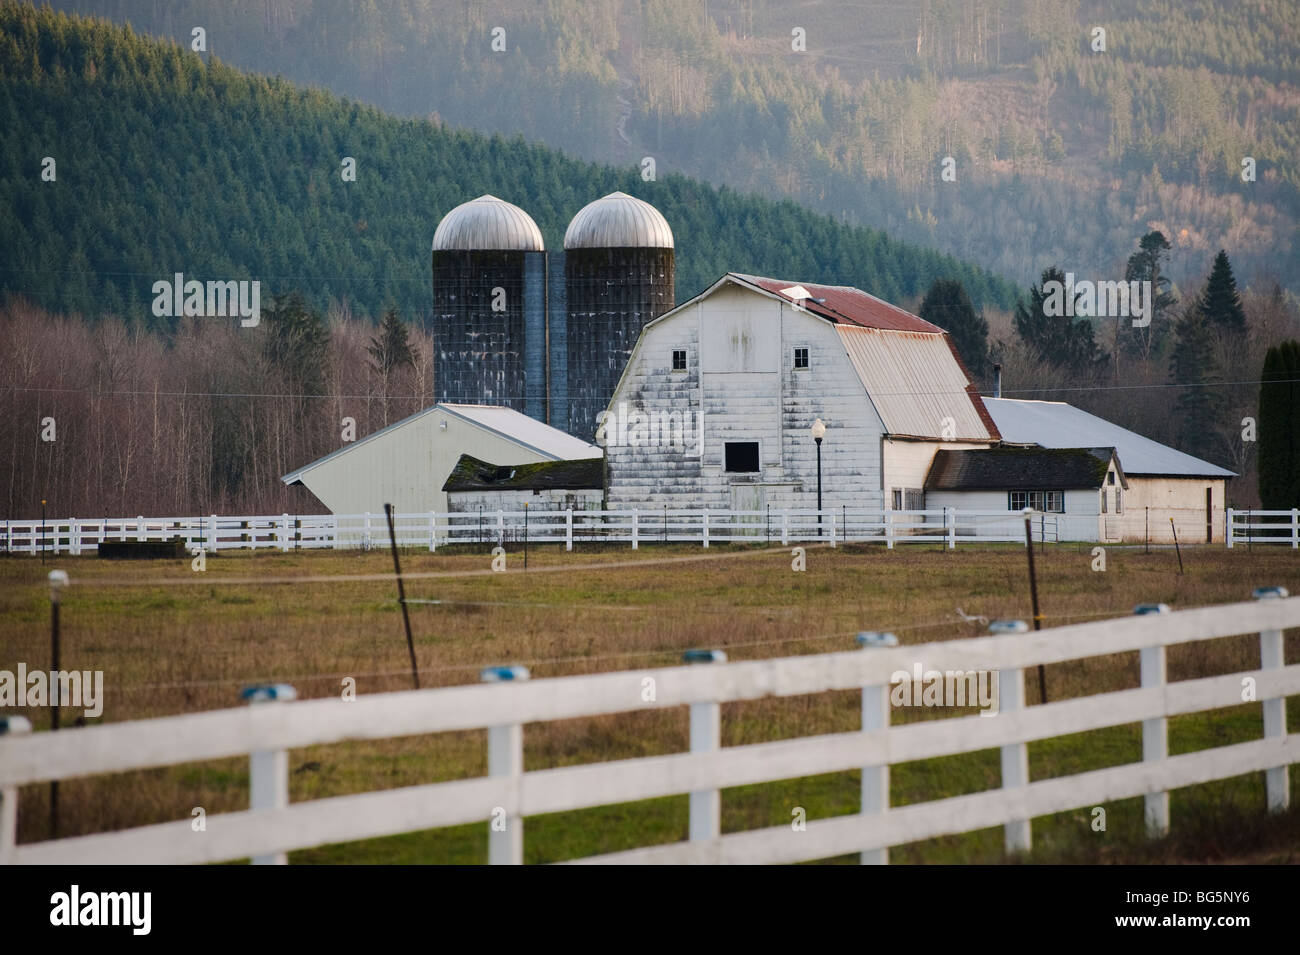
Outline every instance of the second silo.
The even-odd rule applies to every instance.
[[[540,418],[544,417],[545,387],[545,258],[543,238],[534,220],[520,208],[490,195],[485,195],[452,209],[438,225],[432,244],[436,397],[440,401],[504,405]]]
[[[606,409],[644,325],[674,307],[674,239],[667,221],[653,206],[622,192],[614,192],[585,206],[573,218],[564,237],[565,313],[567,412],[565,424],[554,423],[576,436],[590,441],[596,430],[597,414]],[[552,307],[553,341],[556,337]]]

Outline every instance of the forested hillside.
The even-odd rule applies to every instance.
[[[676,174],[645,183],[634,170],[588,164],[539,145],[450,129],[431,120],[398,120],[324,92],[298,89],[284,80],[251,76],[174,44],[144,38],[125,28],[7,2],[0,6],[0,232],[6,242],[0,289],[51,309],[151,321],[152,284],[180,272],[200,280],[261,280],[263,298],[297,289],[319,308],[333,302],[372,318],[392,304],[410,321],[424,317],[430,303],[429,248],[438,219],[458,203],[489,191],[522,206],[536,219],[550,248],[559,248],[568,219],[584,204],[618,188],[649,200],[665,214],[677,237],[677,295],[684,300],[730,269],[861,286],[894,301],[918,295],[940,274],[960,277],[976,301],[1010,305],[1013,286],[937,253],[896,243],[876,231],[845,226],[799,207],[713,188]],[[343,176],[346,157],[355,158],[355,182]]]
[[[1243,283],[1276,279],[1300,293],[1300,88],[1300,6],[1292,0],[934,0],[789,3],[785,0],[474,0],[391,0],[342,4],[317,0],[195,0],[183,6],[127,0],[55,0],[61,8],[104,14],[189,45],[194,26],[204,27],[209,51],[240,66],[330,88],[390,111],[529,138],[634,170],[649,155],[661,176],[676,171],[742,189],[789,196],[810,207],[960,256],[1027,284],[1051,263],[1102,278],[1120,272],[1138,237],[1155,228],[1171,238],[1170,274],[1176,290],[1199,281],[1203,263],[1221,247],[1232,248]],[[941,161],[955,160],[955,182],[941,181]],[[1242,159],[1255,160],[1255,182],[1242,181]]]

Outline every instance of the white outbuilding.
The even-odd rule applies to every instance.
[[[540,462],[600,458],[603,450],[511,409],[498,406],[438,403],[283,476],[284,484],[305,486],[332,514],[383,514],[385,503],[391,503],[398,513],[448,512],[448,498],[443,486],[463,454],[507,465],[526,465]]]

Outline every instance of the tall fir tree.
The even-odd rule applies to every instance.
[[[1063,290],[1065,283],[1065,276],[1061,269],[1054,266],[1042,271],[1040,285],[1030,287],[1028,299],[1017,302],[1014,318],[1014,324],[1018,337],[1042,360],[1061,370],[1077,374],[1095,374],[1108,362],[1107,356],[1096,343],[1094,327],[1089,319],[1063,314],[1052,314],[1053,309],[1047,308],[1052,283],[1058,283]]]
[[[1131,255],[1126,266],[1125,281],[1151,282],[1150,323],[1142,327],[1135,327],[1124,319],[1119,320],[1123,334],[1119,336],[1119,345],[1127,355],[1148,361],[1158,349],[1161,341],[1169,330],[1167,326],[1172,310],[1177,303],[1177,296],[1172,292],[1170,280],[1164,272],[1164,262],[1171,247],[1164,234],[1156,229],[1141,238],[1138,251]]]
[[[386,311],[376,335],[372,337],[367,348],[376,369],[386,376],[396,369],[404,366],[413,367],[418,360],[417,349],[410,344],[407,327],[393,306]]]
[[[985,375],[988,364],[988,324],[983,315],[976,313],[963,284],[956,279],[940,278],[932,283],[919,308],[919,316],[948,332],[962,360],[972,375],[979,379]]]
[[[1222,381],[1215,356],[1214,335],[1200,302],[1194,302],[1185,309],[1175,328],[1176,340],[1171,353],[1170,381],[1181,386],[1176,408],[1176,432],[1181,450],[1206,460],[1215,461],[1220,457],[1216,431],[1224,404],[1224,395],[1217,385]]]
[[[1204,291],[1201,297],[1201,308],[1213,327],[1220,332],[1235,335],[1246,332],[1246,319],[1231,266],[1225,251],[1221,249],[1215,259]]]
[[[1258,489],[1263,508],[1269,510],[1287,510],[1300,507],[1300,342],[1290,340],[1268,349],[1262,369],[1257,424],[1258,454]]]

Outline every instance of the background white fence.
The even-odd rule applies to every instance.
[[[708,545],[729,542],[763,543],[875,541],[890,547],[904,543],[930,543],[955,547],[957,543],[1024,541],[1023,514],[1006,511],[979,512],[957,510],[887,511],[842,508],[745,511],[716,509],[540,510],[406,513],[393,516],[399,546],[433,550],[454,544],[562,543],[570,550],[576,542],[618,543],[687,542]],[[390,546],[388,528],[383,512],[357,515],[225,516],[154,518],[16,520],[0,522],[0,552],[92,554],[104,541],[165,541],[180,538],[188,550],[369,548]],[[1033,518],[1034,540],[1063,540],[1063,515],[1037,514]]]
[[[1235,545],[1272,544],[1287,545],[1294,549],[1300,547],[1300,510],[1243,510],[1227,509],[1226,514],[1227,532],[1225,536],[1229,549]]]
[[[1263,771],[1267,808],[1277,811],[1289,805],[1288,767],[1298,755],[1286,732],[1285,696],[1300,693],[1300,664],[1284,665],[1283,630],[1300,625],[1300,597],[1276,599],[1100,621],[1036,632],[748,662],[721,663],[454,687],[296,702],[262,702],[239,708],[31,735],[13,722],[0,739],[0,863],[197,863],[249,857],[262,862],[284,862],[287,850],[487,821],[491,863],[521,863],[526,816],[690,793],[689,840],[600,856],[583,861],[623,863],[783,863],[861,852],[864,862],[887,862],[889,846],[1002,825],[1008,852],[1032,847],[1031,818],[1143,795],[1148,832],[1159,835],[1170,826],[1168,790]],[[250,755],[250,810],[207,816],[205,831],[194,832],[190,818],[129,830],[15,845],[18,787],[33,783],[243,755]],[[488,777],[289,803],[288,749],[320,744],[462,730],[488,727]],[[529,723],[676,706],[690,706],[690,752],[524,772],[523,733]],[[721,835],[721,788],[862,769],[860,813],[808,821],[802,832],[788,825]],[[862,687],[862,730],[720,748],[721,707],[727,701],[807,694]],[[927,670],[1000,671],[1000,711],[992,719],[976,715],[891,725],[888,695],[890,676],[921,662]],[[993,748],[1001,748],[1002,788],[890,808],[889,765]],[[1027,742],[1135,722],[1142,723],[1143,761],[1030,782]],[[1140,650],[1140,687],[1025,707],[1024,670],[1031,666]],[[1262,738],[1170,757],[1167,744],[1168,717],[1240,704],[1245,677],[1253,679],[1262,716]],[[1261,668],[1169,684],[1164,660],[1167,646],[1259,631]]]

